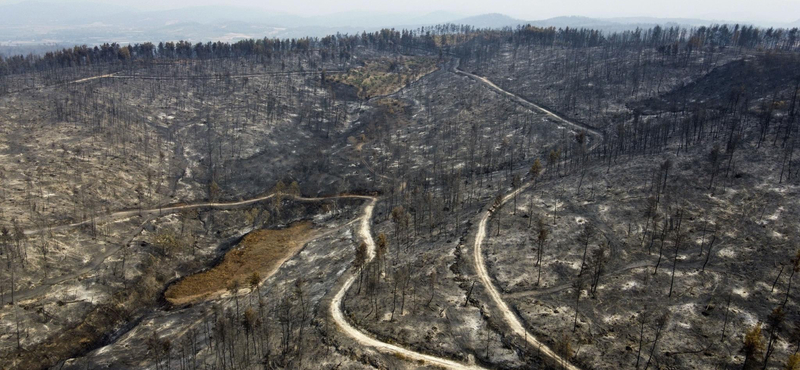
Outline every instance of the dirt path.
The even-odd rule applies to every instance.
[[[434,366],[450,369],[483,369],[477,365],[464,364],[438,357],[420,353],[395,345],[382,342],[368,335],[354,327],[346,320],[341,309],[343,298],[358,276],[353,271],[345,275],[346,280],[341,286],[331,302],[330,313],[340,330],[360,344],[391,355],[398,355],[406,359]],[[360,220],[359,235],[367,246],[367,263],[375,257],[375,244],[370,229],[372,214],[377,198],[371,197],[369,202],[364,208],[364,213]]]
[[[183,210],[208,207],[213,208],[220,208],[235,207],[259,202],[272,198],[274,194],[233,202],[205,202],[167,206],[155,208],[138,210],[129,210],[119,211],[96,217],[94,220],[90,219],[78,222],[50,227],[24,230],[24,235],[29,235],[36,234],[47,231],[57,231],[91,224],[92,222],[99,223],[138,216],[144,217],[163,214]]]
[[[407,359],[431,365],[450,369],[473,370],[483,368],[473,365],[464,364],[454,361],[420,353],[395,345],[382,342],[374,338],[354,327],[345,319],[341,310],[342,300],[346,292],[352,285],[357,275],[347,273],[345,282],[333,298],[329,311],[340,330],[360,344],[393,355],[399,355]],[[138,211],[120,211],[104,216],[102,220],[114,220],[120,218],[134,217],[139,214],[150,217],[182,210],[198,208],[228,208],[251,204],[272,198],[274,194],[235,202],[207,202],[150,209]],[[375,257],[375,244],[371,234],[370,226],[372,221],[372,214],[378,198],[373,196],[351,195],[341,195],[329,197],[300,197],[286,196],[297,201],[321,201],[333,199],[362,199],[368,201],[359,220],[359,236],[368,245],[367,263]],[[18,301],[32,298],[44,294],[54,285],[75,278],[92,271],[100,266],[105,259],[119,250],[124,246],[119,247],[107,253],[75,272],[49,281],[37,287],[21,291],[15,293]],[[82,226],[90,221],[85,221],[56,227],[49,229],[51,230]],[[43,231],[42,229],[26,231],[26,235]],[[329,234],[323,233],[316,235],[313,239]],[[303,240],[303,246],[311,240]],[[345,225],[352,225],[353,220]]]
[[[112,74],[107,74],[89,77],[76,80],[70,82],[68,83],[73,84],[80,83],[97,79],[107,78],[114,77],[116,73],[110,73]]]
[[[230,75],[220,74],[200,76],[159,76],[137,75],[125,75],[114,73],[94,76],[75,80],[66,83],[73,84],[85,82],[97,79],[109,78],[120,79],[160,80],[216,80],[228,78],[245,78],[266,76],[279,75],[312,75],[321,74],[323,71],[289,71],[287,72],[271,72],[240,74],[234,74]],[[332,70],[324,72],[328,74],[344,73],[348,70]]]
[[[354,219],[344,224],[325,231],[318,229],[310,228],[302,238],[289,242],[294,246],[287,250],[272,262],[269,270],[261,271],[256,271],[260,274],[259,286],[263,284],[276,273],[283,265],[287,261],[293,258],[300,252],[305,249],[307,244],[314,240],[326,237],[353,225],[359,219]],[[167,301],[172,305],[177,306],[204,301],[216,300],[224,296],[228,295],[232,296],[227,287],[221,286],[216,290],[210,291],[204,291],[190,295],[179,295],[176,297],[169,297],[170,289],[172,289],[172,285],[170,285],[164,295]],[[223,281],[233,279],[240,279],[245,275],[235,275],[228,278],[218,276],[215,280]],[[198,274],[207,274],[214,270],[216,267],[183,277],[188,279]],[[239,291],[244,291],[249,295],[250,289],[243,284]],[[264,263],[255,265],[262,267],[270,265],[269,261]],[[242,296],[242,294],[238,291],[232,295]],[[238,268],[242,268],[240,264]]]
[[[603,133],[594,128],[587,125],[570,121],[549,110],[527,100],[513,93],[507,91],[498,86],[486,78],[459,69],[460,63],[460,59],[456,59],[458,60],[452,65],[451,70],[452,72],[466,76],[485,85],[494,91],[509,98],[514,101],[526,107],[543,113],[561,123],[579,130],[584,130],[593,135],[599,138],[603,137]]]
[[[566,369],[573,370],[579,370],[579,368],[572,364],[549,347],[535,338],[536,337],[526,330],[521,320],[510,308],[497,288],[493,283],[486,267],[481,248],[483,242],[486,237],[487,224],[490,216],[501,206],[533,184],[535,180],[532,180],[505,196],[497,206],[490,207],[481,217],[474,243],[473,254],[476,271],[488,294],[501,313],[503,318],[515,335],[521,337],[532,346],[538,348],[539,352],[560,364]],[[570,121],[517,95],[504,90],[486,78],[475,75],[458,69],[460,59],[451,65],[451,72],[464,75],[485,85],[496,92],[506,96],[527,108],[539,111],[561,123],[579,130],[583,130],[598,138],[604,137],[602,133],[588,126]],[[596,147],[599,143],[596,139],[589,149]]]
[[[345,275],[346,279],[334,296],[330,305],[330,314],[341,331],[363,346],[371,347],[381,352],[399,356],[419,363],[451,369],[483,369],[477,365],[460,363],[455,361],[416,352],[396,345],[382,342],[355,328],[346,320],[341,309],[344,296],[358,276],[352,272]],[[474,245],[474,255],[477,272],[492,299],[515,334],[525,338],[528,343],[539,348],[540,352],[562,364],[566,370],[580,370],[527,332],[519,318],[512,312],[491,280],[486,268],[481,251],[481,246],[486,234],[488,220],[494,210],[493,206],[481,217]],[[163,207],[157,209],[120,211],[95,219],[43,229],[26,230],[25,234],[33,234],[48,230],[52,231],[84,225],[94,222],[102,222],[126,217],[158,215],[182,210],[207,207],[220,208],[233,207],[250,204],[269,199],[274,195],[269,195],[237,202],[209,202]],[[309,198],[295,197],[295,199],[310,201],[337,198],[355,198],[368,200],[360,220],[359,235],[367,246],[367,263],[375,257],[375,245],[370,228],[374,208],[378,198],[370,196],[346,195],[337,197],[323,198]],[[452,66],[453,72],[467,76],[480,82],[497,92],[507,96],[522,105],[542,112],[560,122],[575,128],[584,130],[596,136],[603,136],[600,132],[590,127],[572,122],[564,119],[554,113],[502,89],[487,79],[470,73],[459,70],[457,66]],[[534,183],[530,181],[502,199],[501,205]],[[111,74],[98,76],[77,80],[71,83],[78,83],[100,78],[115,77]],[[79,276],[87,271],[80,272],[59,278],[60,282]]]
[[[142,226],[123,243],[118,244],[104,253],[92,256],[91,260],[83,267],[68,274],[46,280],[37,286],[15,292],[15,300],[22,301],[45,294],[53,286],[76,278],[95,270],[109,257],[115,254],[128,245],[133,238],[141,232],[142,228],[150,218],[178,211],[199,208],[214,208],[221,209],[246,205],[270,199],[274,194],[235,202],[205,202],[156,208],[143,210],[130,210],[111,213],[104,216],[96,217],[94,221],[96,224],[140,216],[144,218]],[[63,230],[91,224],[92,220],[85,221],[45,228],[24,230],[24,234],[28,235]],[[10,291],[4,293],[10,295]]]
[[[129,210],[115,212],[95,218],[94,223],[102,223],[140,216],[144,218],[145,222],[151,218],[178,211],[200,208],[212,208],[219,209],[232,208],[252,204],[270,199],[275,195],[273,194],[245,200],[232,202],[204,202],[155,208],[142,210]],[[137,232],[127,239],[127,243],[122,243],[102,254],[96,255],[83,267],[71,273],[46,280],[37,286],[15,292],[15,300],[22,301],[36,297],[46,293],[53,286],[69,280],[74,279],[95,270],[109,257],[115,254],[125,247],[141,230],[141,226]],[[91,224],[92,220],[84,221],[51,227],[25,230],[26,235],[63,230]],[[364,199],[369,197],[349,195],[323,198],[286,197],[301,201],[317,201],[338,198],[353,198]],[[4,293],[10,295],[10,291]]]
[[[503,299],[501,294],[492,282],[487,270],[482,253],[481,246],[486,236],[487,224],[489,218],[496,208],[492,207],[484,213],[480,220],[475,240],[473,251],[474,262],[476,267],[476,271],[488,294],[501,313],[503,318],[515,335],[522,337],[531,345],[539,349],[542,354],[564,365],[565,369],[574,370],[579,370],[579,368],[571,364],[554,351],[549,347],[538,340],[524,328],[523,324],[517,316],[509,307]],[[506,196],[502,199],[501,205],[530,186],[533,182],[529,182]]]
[[[221,74],[194,76],[162,76],[140,75],[121,75],[105,76],[119,79],[129,79],[152,80],[217,80],[229,78],[244,78],[268,76],[293,75],[318,75],[322,73],[322,70],[318,71],[301,71],[269,72],[256,73],[234,74],[229,75]],[[326,70],[325,74],[335,74],[348,72],[346,70]]]

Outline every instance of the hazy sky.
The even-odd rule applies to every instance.
[[[90,1],[122,5],[140,9],[162,9],[201,5],[231,5],[245,7],[254,7],[302,15],[319,15],[347,11],[423,13],[441,10],[467,15],[496,12],[527,20],[543,19],[556,16],[573,15],[596,17],[643,16],[697,18],[723,20],[788,22],[800,19],[800,0],[612,0],[608,1],[594,0],[388,0],[231,0],[227,1],[219,0],[88,0]],[[13,3],[21,0],[0,0],[0,3]],[[53,2],[74,0],[39,0]]]

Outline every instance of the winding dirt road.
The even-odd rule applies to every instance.
[[[420,353],[392,344],[382,342],[361,331],[350,324],[346,319],[341,309],[344,296],[356,279],[356,273],[350,273],[333,298],[330,307],[330,313],[339,329],[361,345],[392,355],[397,355],[420,364],[424,364],[448,369],[465,370],[485,369],[479,366],[470,364],[463,364],[455,361]],[[92,222],[99,223],[139,216],[148,217],[184,210],[199,208],[225,208],[241,206],[263,201],[272,198],[274,194],[264,196],[236,202],[204,202],[192,204],[178,205],[145,210],[128,210],[111,213],[94,219],[45,228],[25,230],[24,233],[29,235],[49,231],[54,231],[78,227]],[[340,198],[363,199],[369,201],[364,207],[363,215],[360,220],[359,235],[367,246],[367,263],[375,257],[375,245],[370,228],[373,211],[378,198],[370,196],[348,195],[342,195],[333,197],[290,197],[298,201],[317,201]],[[53,285],[76,278],[97,268],[110,256],[120,250],[124,246],[120,246],[96,258],[84,267],[73,273],[49,280],[34,288],[17,292],[18,300],[34,297],[45,293]],[[69,83],[80,83],[102,78],[138,78],[134,76],[117,75],[112,73],[75,80]],[[428,76],[429,73],[414,81],[410,86]]]
[[[476,365],[464,364],[438,357],[420,353],[395,345],[382,342],[353,327],[345,318],[341,308],[345,294],[358,277],[354,270],[346,275],[346,279],[333,298],[330,307],[330,314],[340,330],[360,344],[364,346],[373,348],[381,352],[401,356],[407,359],[434,366],[450,369],[467,370],[484,369]],[[364,208],[359,227],[359,235],[367,246],[367,255],[366,262],[371,261],[375,255],[375,244],[370,229],[372,214],[378,198],[368,197],[370,200]]]
[[[339,329],[361,345],[392,355],[399,355],[403,358],[416,362],[449,369],[464,370],[475,370],[483,368],[413,351],[399,346],[382,342],[357,329],[346,320],[341,309],[344,296],[355,280],[357,276],[354,272],[346,275],[346,279],[335,295],[330,306],[330,313]],[[133,210],[116,212],[97,218],[94,222],[109,221],[133,217],[139,215],[150,217],[188,209],[203,208],[211,208],[222,209],[246,205],[270,199],[276,195],[271,194],[246,200],[233,202],[204,202],[143,210]],[[360,218],[358,232],[360,237],[367,245],[367,263],[375,257],[375,243],[372,237],[370,228],[374,208],[378,198],[373,196],[351,195],[343,195],[328,197],[305,197],[284,195],[289,199],[293,199],[297,201],[321,201],[333,199],[362,199],[369,202],[364,206],[363,214]],[[44,294],[54,285],[80,276],[96,269],[109,257],[121,249],[121,245],[96,258],[84,267],[74,272],[48,281],[34,288],[19,291],[15,293],[17,302]],[[49,230],[57,230],[78,227],[91,221],[83,221],[70,224],[62,225],[47,229],[25,230],[26,234],[31,234]]]
[[[95,223],[107,222],[113,220],[118,220],[138,216],[150,216],[184,210],[209,207],[210,208],[224,208],[242,206],[270,199],[274,194],[267,195],[240,201],[228,202],[204,202],[188,204],[182,204],[148,209],[136,210],[127,210],[119,211],[94,218]],[[88,219],[83,221],[51,227],[24,230],[24,234],[28,235],[40,233],[46,231],[56,231],[91,224],[92,220]]]
[[[282,71],[255,73],[233,74],[227,75],[221,74],[194,76],[174,76],[130,75],[118,74],[118,72],[100,75],[69,81],[68,84],[75,84],[98,79],[110,78],[117,79],[159,80],[219,80],[227,78],[244,78],[268,76],[293,75],[318,75],[323,71]],[[331,74],[346,73],[348,70],[326,70],[325,74]]]
[[[381,342],[351,325],[344,316],[341,307],[345,294],[358,277],[351,267],[351,271],[343,276],[344,281],[332,299],[329,309],[335,323],[341,331],[363,346],[373,348],[380,352],[394,355],[423,364],[450,369],[464,370],[483,369],[475,364],[465,364],[442,358],[417,352],[392,344]],[[525,330],[521,321],[503,300],[502,296],[492,282],[485,265],[481,250],[481,246],[486,236],[488,219],[496,208],[492,207],[483,214],[480,220],[475,240],[473,254],[477,272],[489,295],[514,333],[524,338],[531,345],[540,349],[541,353],[551,358],[570,370],[580,370],[546,346]],[[267,200],[275,195],[269,195],[236,202],[209,202],[165,207],[156,209],[120,211],[97,218],[93,222],[101,222],[137,216],[149,216],[189,209],[208,207],[223,208],[240,206]],[[559,122],[577,129],[584,130],[598,137],[602,137],[602,133],[588,126],[566,120],[554,113],[503,89],[487,79],[458,69],[455,64],[450,69],[455,73],[464,75],[485,85],[496,92],[506,96],[524,106],[544,113]],[[370,227],[374,208],[378,198],[370,196],[346,195],[332,198],[312,198],[292,197],[297,200],[308,201],[336,198],[355,198],[367,200],[358,230],[359,235],[367,246],[367,263],[375,257],[375,243],[372,237]],[[16,292],[23,296],[41,294],[41,290],[60,282],[79,276],[95,268],[119,248],[105,255],[73,274],[65,275],[31,290]],[[70,228],[88,224],[91,220],[42,229],[26,230],[26,234]],[[533,184],[529,181],[502,199],[501,205]],[[78,83],[96,79],[122,77],[109,74],[73,81]]]
[[[466,76],[483,84],[498,93],[505,96],[523,106],[529,109],[536,110],[543,113],[561,123],[580,130],[584,130],[597,137],[603,137],[603,133],[590,126],[568,120],[549,110],[525,99],[513,93],[506,91],[491,81],[484,77],[473,74],[459,69],[460,59],[451,68],[452,72]]]
[[[357,276],[353,270],[346,278],[344,283],[334,297],[330,306],[330,313],[340,330],[364,346],[371,347],[381,352],[398,355],[427,364],[452,369],[481,369],[477,366],[459,363],[454,361],[415,352],[399,346],[382,342],[353,327],[345,318],[341,308],[345,294],[355,281]],[[565,369],[574,370],[580,369],[570,363],[546,345],[539,341],[525,329],[521,321],[508,306],[497,289],[492,282],[485,265],[481,250],[481,246],[486,236],[487,222],[495,208],[491,208],[483,214],[480,220],[474,246],[474,256],[477,272],[487,291],[513,332],[523,338],[531,345],[538,348],[541,353],[562,365]],[[503,89],[487,79],[458,69],[457,64],[452,64],[451,71],[464,75],[484,84],[496,92],[506,96],[529,109],[540,111],[559,122],[576,129],[585,131],[597,137],[603,137],[602,133],[588,126],[567,120],[552,112]],[[360,236],[367,246],[367,262],[371,261],[375,254],[375,244],[371,234],[370,227],[372,214],[377,198],[369,197],[370,201],[365,207],[359,228]],[[502,199],[501,205],[532,185],[534,181],[530,181]],[[591,147],[592,149],[599,143],[595,142]]]
[[[96,224],[140,216],[144,219],[141,227],[127,239],[126,243],[121,243],[103,253],[94,255],[90,261],[83,267],[68,274],[48,279],[33,287],[15,292],[15,301],[22,301],[45,294],[53,286],[78,277],[97,269],[107,258],[115,254],[128,245],[133,238],[139,233],[144,225],[150,218],[178,211],[200,208],[214,208],[218,209],[231,208],[260,202],[272,198],[275,194],[271,194],[241,201],[229,202],[203,202],[191,204],[169,206],[142,210],[130,210],[120,211],[97,217],[93,220]],[[46,232],[58,231],[91,224],[92,219],[83,221],[50,227],[24,230],[24,235],[31,235]],[[318,200],[322,198],[299,198],[299,200]],[[3,293],[10,296],[10,291]]]
[[[523,338],[529,344],[539,349],[540,353],[552,359],[563,366],[563,368],[571,370],[579,370],[579,368],[572,364],[549,347],[538,340],[526,330],[521,320],[510,308],[492,281],[486,267],[481,248],[483,242],[486,237],[487,224],[490,217],[495,210],[526,189],[534,183],[532,180],[505,196],[497,207],[490,207],[481,217],[473,248],[473,254],[476,271],[488,294],[501,313],[503,318],[509,326],[513,333]],[[460,60],[450,69],[455,73],[463,75],[482,83],[494,91],[511,99],[527,108],[539,111],[559,122],[566,125],[589,133],[598,138],[603,137],[602,133],[593,128],[586,125],[570,121],[550,111],[519,96],[501,88],[486,78],[463,71],[458,68]],[[591,145],[590,150],[600,143],[596,141]]]
[[[571,364],[554,351],[549,347],[538,340],[524,328],[523,324],[517,316],[509,307],[503,299],[500,293],[493,283],[486,268],[482,253],[481,246],[486,236],[487,224],[489,218],[496,208],[492,207],[484,213],[480,220],[475,240],[473,251],[473,255],[477,273],[487,292],[494,303],[502,314],[502,316],[514,334],[524,338],[529,344],[539,349],[541,353],[561,364],[567,369],[572,370],[579,370],[579,368]],[[506,196],[502,199],[501,205],[530,186],[533,182],[529,182]]]

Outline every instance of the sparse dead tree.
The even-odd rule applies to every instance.
[[[258,290],[258,287],[261,281],[261,277],[259,273],[257,272],[253,272],[249,278],[248,281],[251,292],[250,293],[250,303],[252,306],[252,297],[254,293]]]
[[[243,317],[242,323],[241,323],[245,333],[245,343],[244,350],[245,362],[250,363],[250,346],[251,340],[258,324],[260,319],[255,311],[252,307],[248,307],[245,311]],[[255,352],[255,339],[252,340],[254,349],[253,352]]]
[[[575,301],[574,306],[575,313],[574,314],[573,327],[572,331],[575,332],[577,328],[577,322],[579,310],[580,297],[581,297],[585,282],[584,278],[581,276],[577,276],[573,281],[572,285],[573,293],[572,293]]]
[[[663,256],[663,252],[666,236],[668,229],[668,222],[669,218],[665,217],[662,228],[659,238],[660,243],[659,250],[659,256],[656,265],[655,264],[653,275],[656,275],[661,261]],[[655,228],[654,231],[655,233]]]
[[[402,235],[401,235],[407,226],[407,216],[405,210],[403,206],[397,206],[392,209],[391,214],[391,218],[394,225],[394,232],[395,240],[397,245],[396,256],[399,256],[399,250],[402,243]]]
[[[719,170],[719,166],[721,161],[721,153],[720,148],[718,144],[714,144],[714,145],[710,153],[708,158],[710,163],[711,169],[710,171],[711,173],[709,185],[709,189],[712,190],[713,195],[714,184],[714,180]]]
[[[762,333],[761,323],[758,323],[748,330],[746,332],[744,337],[743,350],[745,357],[743,368],[745,370],[755,369],[758,365],[759,359],[765,348]]]
[[[580,269],[578,275],[582,275],[584,270],[587,266],[586,264],[586,260],[588,252],[588,247],[591,242],[593,238],[595,233],[595,229],[593,225],[588,221],[586,221],[581,232],[578,236],[578,241],[584,248]]]
[[[792,327],[789,333],[789,342],[794,345],[795,348],[793,353],[796,354],[800,351],[800,320],[795,319],[793,323]]]
[[[386,263],[386,256],[388,252],[388,241],[386,235],[383,233],[379,233],[377,237],[377,243],[376,258],[380,266],[380,272],[381,276],[385,275]]]
[[[657,222],[656,220],[658,213],[659,198],[651,195],[647,199],[645,206],[642,212],[645,218],[644,224],[645,222],[644,230],[641,236],[642,249],[644,246],[651,222],[652,220],[653,228],[651,240],[648,249],[648,253],[650,253],[650,247],[652,247],[652,241],[656,232]]]
[[[497,222],[497,231],[496,236],[500,236],[501,215],[501,211],[503,203],[503,197],[502,193],[498,193],[495,197],[493,203],[492,210],[493,208],[493,215]]]
[[[398,287],[400,290],[404,290],[404,286],[408,280],[410,272],[407,266],[401,266],[396,268],[393,275],[392,307],[390,321],[394,321],[394,317],[397,303],[397,297]],[[401,310],[401,316],[402,314],[402,308]]]
[[[236,315],[238,318],[240,310],[239,309],[238,292],[240,288],[240,283],[238,279],[234,279],[230,281],[229,282],[227,286],[227,290],[231,295],[234,299],[236,304]]]
[[[705,271],[704,270],[710,259],[711,254],[712,254],[714,243],[717,239],[716,235],[717,231],[715,226],[715,230],[710,242],[706,253],[706,257],[702,266],[701,271]],[[773,288],[774,290],[774,286],[773,284]]]
[[[794,276],[796,272],[800,271],[800,250],[798,250],[795,256],[791,260],[791,273],[788,280],[787,288],[784,300],[781,307],[784,307],[788,301]]]
[[[638,346],[635,368],[638,369],[641,356],[641,352],[644,341],[644,328],[649,318],[650,312],[646,305],[638,314],[636,320],[640,327],[639,345]]]
[[[681,231],[681,226],[683,218],[683,209],[678,209],[676,217],[677,219],[675,229],[675,234],[674,249],[675,251],[673,259],[673,264],[671,273],[670,286],[668,297],[670,297],[673,291],[675,272],[678,258],[678,254],[681,246],[682,240],[684,236]]]
[[[356,250],[355,257],[353,263],[354,267],[359,270],[359,286],[358,290],[356,294],[359,295],[361,291],[361,289],[363,278],[363,270],[365,266],[367,258],[367,249],[368,247],[366,243],[362,241],[357,247]]]
[[[555,352],[559,355],[561,360],[559,364],[562,369],[566,369],[567,362],[572,358],[573,354],[572,342],[572,338],[570,334],[562,331],[561,337],[556,341]]]
[[[605,270],[607,259],[606,253],[607,247],[605,243],[603,243],[597,248],[593,250],[590,260],[591,274],[590,287],[590,291],[593,298],[596,297],[597,291],[599,284],[600,279]]]
[[[428,274],[428,280],[430,292],[430,295],[428,300],[426,304],[426,307],[430,307],[434,297],[436,289],[437,276],[437,272],[434,270]]]
[[[521,179],[519,175],[515,174],[513,177],[512,182],[512,190],[514,193],[514,197],[513,195],[514,201],[513,212],[511,214],[516,215],[517,206],[517,202],[518,192],[516,191],[521,185],[522,184]]]
[[[655,322],[655,331],[652,344],[647,361],[644,368],[646,370],[648,369],[651,362],[656,351],[658,343],[662,336],[670,317],[669,310],[657,318]]]
[[[539,217],[537,221],[537,240],[538,244],[537,253],[537,260],[536,264],[538,268],[537,286],[540,284],[543,254],[545,246],[549,235],[549,230],[546,226],[544,221]]]
[[[781,306],[778,306],[770,313],[767,319],[767,324],[769,328],[767,339],[767,344],[764,359],[763,370],[766,370],[771,356],[774,350],[774,345],[778,338],[777,334],[780,327],[785,320],[786,314]]]
[[[726,304],[726,310],[725,312],[723,326],[721,334],[721,341],[725,341],[725,336],[730,310],[730,305],[732,297],[733,292],[732,288],[728,293]]]
[[[535,190],[537,180],[542,171],[542,166],[541,161],[537,157],[529,170],[528,174],[531,179],[533,180],[533,184],[532,189]]]

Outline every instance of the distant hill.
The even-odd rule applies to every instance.
[[[624,24],[676,24],[688,26],[706,26],[712,23],[730,23],[730,22],[708,19],[682,18],[667,18],[645,17],[617,17],[613,18],[602,18],[607,21]]]
[[[627,17],[609,18],[596,18],[577,16],[563,16],[540,20],[526,20],[518,19],[502,14],[493,13],[458,19],[451,22],[458,24],[468,24],[480,28],[492,28],[515,27],[519,25],[528,25],[540,27],[571,28],[579,28],[594,29],[606,32],[615,32],[631,30],[638,28],[650,28],[656,25],[667,26],[694,27],[719,23],[738,23],[732,22],[682,18]]]
[[[216,24],[232,21],[283,27],[291,27],[303,22],[304,18],[286,13],[270,12],[256,8],[220,6],[197,6],[176,9],[144,12],[129,12],[125,14],[112,14],[101,17],[86,18],[86,23],[100,22],[104,24],[131,27],[160,27],[182,23]]]
[[[281,38],[320,37],[336,33],[347,34],[376,31],[382,28],[411,29],[445,23],[466,24],[479,28],[505,28],[528,24],[541,27],[598,29],[603,32],[613,32],[652,27],[656,25],[694,27],[716,23],[738,23],[697,19],[639,17],[595,18],[575,16],[556,17],[542,20],[525,20],[498,13],[483,14],[468,17],[448,11],[438,11],[424,14],[416,13],[389,13],[354,11],[308,17],[266,10],[262,8],[227,6],[194,6],[168,10],[144,11],[103,3],[83,2],[46,2],[56,0],[33,0],[3,5],[0,0],[0,53],[16,53],[26,49],[35,52],[52,49],[53,45],[98,44],[106,42],[131,43],[186,40],[194,42],[205,41],[234,41],[246,38],[277,37]],[[790,24],[774,25],[785,27],[800,27],[800,19]]]
[[[128,8],[109,4],[86,2],[62,3],[53,3],[37,1],[26,1],[19,3],[0,5],[0,25],[9,26],[32,25],[75,24],[83,23],[87,19],[107,16],[131,11]]]
[[[529,22],[532,26],[564,28],[568,27],[571,28],[585,28],[602,29],[614,25],[618,25],[617,23],[593,18],[576,16],[564,16],[560,17],[556,17],[548,19]]]
[[[458,24],[471,25],[477,28],[494,28],[513,27],[518,25],[527,23],[525,20],[516,19],[506,15],[497,13],[491,13],[453,20],[451,23]]]

